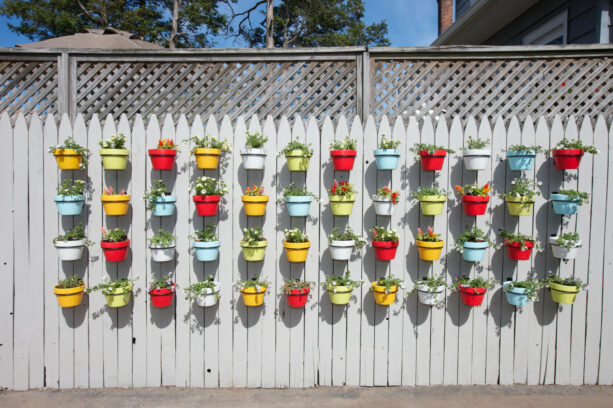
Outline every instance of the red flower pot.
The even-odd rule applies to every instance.
[[[466,215],[483,215],[486,213],[487,205],[489,201],[490,197],[489,196],[485,197],[477,196],[468,196],[464,195],[466,196],[462,196],[462,201],[464,210]]]
[[[118,242],[107,242],[101,241],[100,244],[103,250],[106,260],[110,262],[117,262],[124,261],[126,258],[128,250],[130,244],[130,240],[128,238],[126,241]]]
[[[357,154],[357,150],[331,150],[330,154],[332,158],[333,164],[335,170],[352,170],[353,168],[355,159]]]
[[[552,151],[553,156],[555,165],[558,170],[578,169],[581,159],[584,153],[583,149],[557,149]]]
[[[398,241],[377,241],[373,240],[372,243],[374,249],[375,255],[378,260],[384,261],[388,261],[394,259],[397,249],[398,245]]]
[[[527,248],[522,250],[520,242],[511,243],[505,239],[505,244],[509,258],[513,260],[529,260],[534,243],[530,242],[525,242]]]
[[[172,283],[173,290],[167,289],[166,288],[162,289],[153,289],[149,291],[150,296],[152,305],[157,308],[162,308],[167,307],[171,305],[173,300],[176,287],[176,283]]]
[[[427,171],[437,171],[442,169],[444,162],[445,157],[447,152],[444,150],[435,150],[433,154],[429,154],[426,150],[421,150],[420,153],[422,170]]]
[[[485,288],[474,288],[459,286],[459,291],[461,299],[464,304],[468,306],[479,306],[482,304],[486,290]]]
[[[171,170],[173,167],[175,158],[177,154],[177,151],[173,149],[149,149],[148,152],[152,163],[153,169],[160,170]]]
[[[306,288],[300,289],[292,289],[290,293],[285,293],[287,302],[290,307],[294,307],[298,308],[303,307],[306,305],[308,298],[308,294],[310,293],[310,289]]]
[[[217,214],[219,202],[221,197],[218,195],[194,195],[193,197],[198,215],[203,216],[213,216]]]

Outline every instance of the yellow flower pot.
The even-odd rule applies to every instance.
[[[267,242],[265,239],[264,241],[260,241],[252,245],[248,245],[246,242],[242,241],[240,243],[245,261],[250,262],[262,261],[264,259]]]
[[[131,196],[128,194],[120,195],[117,194],[113,195],[101,195],[100,197],[107,215],[115,216],[127,214],[129,202]]]
[[[85,284],[82,284],[81,286],[73,288],[62,288],[54,287],[54,293],[56,294],[59,306],[63,308],[74,307],[80,305],[82,300],[85,288]]]
[[[421,260],[426,261],[434,261],[439,259],[441,254],[442,249],[444,245],[444,241],[434,242],[430,242],[417,240],[418,249],[419,255]]]
[[[73,149],[56,149],[52,152],[55,158],[58,165],[59,169],[64,170],[79,170],[82,162],[82,156]]]
[[[390,305],[394,303],[396,298],[396,294],[398,290],[398,286],[392,286],[389,293],[386,293],[386,289],[385,286],[380,286],[376,285],[376,281],[371,283],[372,287],[372,291],[374,296],[375,302],[380,305],[386,306]]]
[[[291,263],[300,263],[305,262],[307,257],[308,251],[310,247],[310,241],[306,242],[298,243],[291,243],[284,240],[283,245],[284,245],[287,259]]]
[[[266,289],[267,291],[267,287],[259,287],[259,293],[258,288],[252,287],[248,288],[244,288],[240,290],[245,306],[250,307],[254,307],[263,305]]]
[[[100,154],[102,159],[103,167],[107,170],[125,170],[127,166],[129,151],[128,149],[100,149]]]
[[[554,302],[562,304],[573,304],[577,295],[579,291],[579,287],[575,286],[570,286],[562,285],[549,281],[548,285],[549,285],[551,295]]]
[[[196,148],[194,152],[196,159],[197,167],[200,169],[217,169],[221,153],[221,149],[209,148]]]
[[[105,295],[106,302],[109,307],[113,308],[124,307],[129,303],[131,295],[132,289],[132,283],[129,283],[128,287],[124,288],[118,288],[114,290],[111,294]]]
[[[332,214],[336,216],[347,216],[351,214],[354,204],[355,200],[355,196],[333,196],[335,195],[329,197]]]
[[[306,158],[301,150],[293,150],[285,154],[289,171],[300,171],[302,172],[307,171],[309,164],[310,160],[310,156]]]
[[[527,216],[531,215],[534,203],[526,197],[515,198],[517,197],[506,196],[505,199],[510,215],[515,216]]]
[[[423,215],[427,215],[431,216],[436,215],[440,215],[442,214],[447,197],[444,195],[434,195],[430,196],[424,196],[419,200],[421,212]]]
[[[269,196],[265,195],[258,196],[254,196],[242,195],[242,201],[244,205],[245,213],[248,216],[261,216],[265,215],[267,202],[268,202]]]

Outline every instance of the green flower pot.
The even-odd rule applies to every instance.
[[[551,295],[554,302],[561,304],[573,304],[575,300],[576,296],[579,291],[579,287],[575,286],[569,286],[557,284],[549,281],[548,285],[549,285]]]
[[[509,196],[506,196],[505,199],[508,209],[510,215],[515,216],[528,216],[532,214],[533,204],[534,206],[534,201],[532,201],[526,197],[522,197],[518,198]]]
[[[118,288],[114,290],[111,294],[105,294],[106,301],[108,306],[112,308],[124,307],[129,303],[131,295],[132,290],[132,286],[131,282],[127,288]]]
[[[300,150],[293,150],[285,154],[289,171],[306,172],[309,166],[310,157],[305,157],[303,152]]]
[[[125,170],[127,165],[129,153],[129,149],[100,149],[100,154],[102,158],[103,167],[107,170]]]
[[[330,298],[331,303],[338,305],[346,305],[349,303],[353,289],[351,287],[339,286],[328,286],[328,291]]]
[[[242,240],[240,244],[242,248],[243,258],[244,256],[245,261],[250,262],[254,262],[261,261],[264,259],[267,243],[266,239],[265,241],[260,241],[254,244],[250,245],[243,241]]]
[[[355,200],[355,196],[330,196],[330,204],[333,215],[338,216],[347,216],[351,214],[354,204]]]
[[[422,215],[431,215],[429,216],[437,215],[441,215],[443,211],[446,199],[447,199],[445,195],[433,195],[431,196],[425,196],[420,199],[420,207]]]

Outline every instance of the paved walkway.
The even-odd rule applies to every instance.
[[[511,407],[516,408],[571,408],[613,407],[613,387],[597,386],[593,387],[551,386],[534,387],[530,386],[436,386],[408,388],[393,387],[387,388],[321,388],[293,390],[237,389],[216,389],[212,390],[167,388],[67,390],[63,391],[48,390],[20,392],[0,391],[0,407],[43,407],[47,408],[62,407],[113,408],[134,407],[156,408],[160,407],[183,408],[191,407],[206,408],[305,408],[309,407],[360,408],[394,408],[398,407],[443,408]]]

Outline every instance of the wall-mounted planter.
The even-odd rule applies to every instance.
[[[218,169],[219,160],[221,153],[221,149],[213,148],[197,148],[193,151],[196,158],[196,164],[199,169]]]
[[[333,215],[338,216],[348,216],[351,214],[354,204],[355,200],[355,196],[341,196],[333,195],[329,197],[331,210]]]
[[[431,216],[438,215],[442,214],[447,197],[444,195],[433,195],[431,196],[424,196],[420,198],[420,208],[422,215],[427,215]]]
[[[284,198],[288,212],[291,217],[304,217],[308,215],[311,202],[312,202],[313,198],[312,196],[288,196]]]
[[[244,259],[248,262],[253,262],[262,261],[264,258],[267,245],[267,241],[265,239],[264,241],[260,241],[254,244],[250,245],[242,241],[240,242],[240,246],[241,246]]]
[[[153,169],[158,170],[170,170],[173,168],[176,156],[177,156],[177,150],[173,149],[149,149],[148,153],[150,157]]]
[[[128,149],[100,149],[100,155],[102,159],[102,163],[105,170],[125,170],[127,166],[129,151]]]
[[[331,150],[330,155],[332,159],[334,170],[339,171],[348,171],[353,169],[355,159],[357,155],[357,150]]]
[[[210,241],[206,242],[202,241],[193,241],[192,244],[195,250],[196,257],[198,261],[205,262],[209,262],[214,261],[218,258],[220,243],[220,241]]]
[[[335,240],[330,242],[329,246],[332,259],[338,261],[347,261],[350,259],[353,249],[355,245],[355,240],[345,240],[343,241],[339,240]]]
[[[111,195],[102,195],[100,196],[106,215],[111,216],[117,216],[126,215],[128,211],[129,203],[131,195],[127,194],[113,194]]]
[[[56,149],[52,152],[55,158],[59,169],[64,170],[79,170],[81,166],[82,162],[82,156],[77,152],[73,149]]]
[[[433,242],[423,241],[417,240],[418,251],[421,260],[426,261],[434,261],[439,259],[441,254],[442,249],[444,245],[444,241]]]
[[[526,249],[522,249],[520,242],[515,242],[511,243],[505,239],[505,244],[509,258],[513,260],[526,260],[530,259],[530,256],[535,243],[529,242],[525,242]]]
[[[305,306],[308,300],[308,297],[310,292],[310,288],[302,288],[300,289],[293,289],[288,293],[286,292],[285,294],[288,306],[296,308],[301,308]]]
[[[372,292],[374,297],[375,303],[379,305],[386,306],[393,304],[395,301],[398,290],[398,286],[392,286],[387,294],[385,286],[378,286],[376,281],[371,283],[372,287]]]
[[[265,165],[265,161],[267,153],[265,149],[255,148],[245,148],[240,150],[240,153],[242,157],[243,168],[246,170],[263,170]]]
[[[420,284],[416,287],[419,299],[422,304],[430,306],[434,306],[440,304],[443,298],[444,286],[440,286],[434,289],[432,289],[426,285]]]
[[[197,214],[201,216],[213,216],[217,214],[219,203],[222,196],[216,195],[194,195],[193,200],[195,203]]]
[[[582,246],[581,241],[577,241],[575,247],[567,248],[558,244],[557,241],[560,236],[550,236],[548,239],[552,249],[552,256],[559,259],[566,260],[571,259],[575,259],[577,256],[579,248]]]
[[[158,197],[154,200],[155,206],[152,213],[155,216],[173,216],[175,209],[175,203],[177,200],[177,196],[173,195],[165,195],[167,196]]]
[[[391,198],[386,198],[375,195],[372,198],[375,211],[376,215],[381,216],[389,216],[393,215],[396,206],[393,202]]]
[[[308,169],[310,160],[310,156],[304,156],[303,150],[293,150],[285,154],[287,162],[288,170],[294,172],[306,172]]]
[[[120,262],[125,260],[127,256],[128,249],[130,245],[130,240],[128,239],[121,242],[107,242],[101,241],[100,244],[103,250],[106,260],[110,262]]]
[[[462,256],[465,261],[475,262],[479,262],[483,259],[485,252],[489,245],[487,241],[481,242],[464,242],[463,247]]]
[[[54,288],[54,292],[57,297],[58,303],[60,307],[65,308],[74,307],[80,305],[82,300],[85,288],[85,284],[82,284],[81,286],[73,288],[58,288],[56,285]]]
[[[257,288],[255,287],[244,288],[240,290],[244,304],[248,307],[255,307],[260,306],[264,303],[264,299],[267,288],[266,286]]]
[[[486,290],[485,288],[474,288],[466,287],[459,285],[458,287],[461,299],[464,304],[468,306],[479,306],[482,304]]]
[[[305,262],[307,257],[309,248],[311,244],[310,241],[306,242],[296,243],[292,242],[288,242],[284,240],[283,243],[285,250],[286,255],[288,262],[293,263],[301,263]]]
[[[487,165],[488,165],[491,154],[490,150],[482,149],[468,149],[463,151],[463,157],[464,161],[465,169],[473,171],[486,169]]]
[[[164,246],[154,245],[150,244],[149,247],[151,251],[152,259],[155,262],[168,262],[174,260],[175,257],[176,247],[174,244],[171,246]]]
[[[244,205],[245,214],[248,216],[261,216],[265,215],[267,203],[269,199],[269,195],[252,196],[246,195],[242,195],[242,201]]]
[[[327,287],[331,303],[337,305],[347,305],[350,300],[353,288],[352,287],[338,286],[332,286],[328,285]]]
[[[66,241],[56,241],[55,246],[57,250],[59,260],[64,261],[73,261],[81,259],[86,243],[85,238],[80,240]]]
[[[480,196],[473,196],[463,195],[462,200],[463,208],[466,215],[476,216],[477,215],[483,215],[486,213],[487,207],[490,197],[488,196],[484,197]]]
[[[81,215],[85,199],[84,195],[80,194],[81,195],[54,195],[54,200],[57,206],[58,212],[61,215]]]
[[[420,154],[421,168],[425,171],[437,171],[442,170],[447,152],[444,150],[434,150],[433,154],[429,154],[427,150],[421,150],[419,154]]]
[[[176,284],[172,282],[173,290],[165,288],[161,289],[153,289],[148,292],[150,296],[152,305],[157,308],[164,308],[170,306],[172,303],[176,289]]]
[[[527,290],[524,288],[518,288],[516,287],[510,288],[509,285],[510,282],[503,282],[502,286],[505,293],[506,299],[509,304],[520,307],[527,305],[530,301],[528,297]]]
[[[580,289],[578,286],[570,286],[558,284],[550,281],[548,283],[551,295],[553,301],[560,304],[574,304],[576,296]]]
[[[510,170],[514,171],[531,170],[534,165],[534,160],[537,154],[533,151],[513,151],[509,150],[506,154]]]
[[[109,294],[105,294],[105,299],[108,306],[112,308],[117,308],[126,306],[129,302],[131,297],[132,289],[132,282],[127,287],[123,288],[116,288],[113,292]]]
[[[400,155],[400,151],[393,149],[375,149],[374,152],[375,159],[378,170],[395,170],[398,164]]]
[[[372,243],[376,259],[383,261],[388,261],[394,259],[396,254],[399,241],[377,241],[373,240]]]
[[[206,308],[214,306],[218,303],[219,299],[218,300],[220,289],[220,282],[214,282],[214,288],[205,288],[200,294],[196,296],[196,302],[198,306]]]
[[[571,200],[568,195],[556,193],[552,193],[550,197],[553,207],[554,213],[560,215],[572,215],[578,213],[579,203],[580,199]]]
[[[518,197],[506,196],[505,199],[510,216],[528,216],[532,214],[534,202],[527,197]]]
[[[580,162],[584,152],[582,149],[554,149],[552,153],[554,160],[555,167],[559,170],[574,170],[579,168]]]

